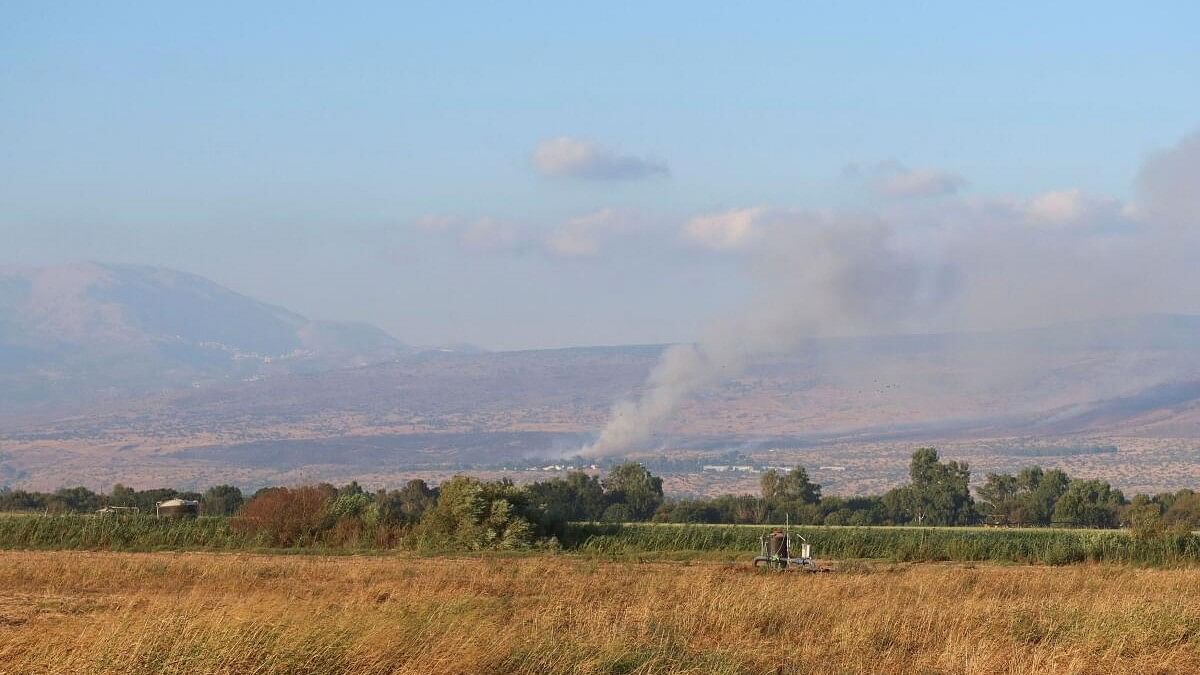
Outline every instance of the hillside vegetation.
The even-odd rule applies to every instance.
[[[551,349],[496,353],[445,351],[415,353],[379,334],[374,342],[351,327],[331,333],[323,324],[240,300],[193,280],[159,289],[164,271],[101,270],[118,285],[102,304],[86,296],[54,310],[47,335],[21,329],[5,343],[5,325],[24,327],[32,309],[8,313],[0,300],[0,483],[40,489],[79,484],[95,488],[118,481],[191,487],[226,482],[257,485],[362,479],[391,484],[416,476],[433,482],[459,470],[555,464],[590,441],[605,424],[614,403],[635,394],[662,354],[662,346]],[[685,403],[662,433],[637,450],[688,460],[745,447],[756,464],[838,466],[815,476],[845,495],[892,486],[902,477],[906,453],[916,444],[959,444],[955,455],[989,471],[1013,471],[1038,456],[1055,457],[1055,465],[1076,475],[1101,476],[1129,490],[1174,490],[1200,482],[1200,464],[1191,441],[1200,434],[1200,316],[1142,316],[1123,321],[1104,321],[998,333],[837,338],[807,341],[791,355],[754,360],[739,376]],[[697,473],[674,491],[708,495],[733,476]],[[179,301],[132,302],[128,286]],[[149,387],[149,395],[126,396],[166,373],[174,382]],[[186,292],[198,284],[217,304],[210,307]],[[166,315],[137,316],[163,305],[187,307]],[[113,325],[86,320],[96,315],[122,319]],[[130,335],[97,354],[98,342]],[[65,408],[53,402],[61,397],[86,399]],[[1116,448],[1115,452],[1077,452],[1082,448]],[[196,326],[176,319],[205,316]]]

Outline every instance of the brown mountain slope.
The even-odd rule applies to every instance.
[[[721,386],[690,400],[640,453],[686,456],[740,449],[762,459],[851,467],[828,477],[845,485],[899,477],[907,450],[917,443],[935,442],[990,466],[992,459],[1022,462],[1033,446],[1058,444],[1074,457],[1077,447],[1120,445],[1118,455],[1083,457],[1113,468],[1136,448],[1161,447],[1179,455],[1190,438],[1200,437],[1200,322],[1188,317],[1149,317],[1105,327],[1091,324],[1003,334],[886,337],[813,341],[793,355],[763,360]],[[97,405],[70,414],[6,419],[0,444],[0,482],[49,486],[77,480],[101,485],[136,474],[157,482],[186,483],[231,479],[249,483],[340,476],[374,476],[384,482],[411,471],[449,472],[464,466],[524,466],[570,455],[603,426],[612,402],[637,393],[661,351],[660,346],[547,350],[488,354],[426,353],[375,366],[313,374],[286,375]]]

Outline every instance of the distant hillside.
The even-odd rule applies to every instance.
[[[1200,484],[1200,460],[1190,439],[1200,439],[1200,317],[1146,316],[1005,332],[814,339],[792,352],[758,360],[722,385],[696,395],[639,453],[646,455],[693,456],[739,450],[764,463],[805,463],[833,490],[875,490],[902,478],[912,446],[933,443],[982,470],[1012,469],[1041,459],[1082,473],[1121,478],[1126,486],[1164,487]],[[614,401],[638,394],[664,346],[629,346],[500,352],[426,351],[359,368],[280,372],[271,377],[221,379],[151,395],[106,399],[72,411],[0,416],[0,483],[53,486],[72,481],[200,484],[230,480],[252,483],[359,477],[385,483],[425,470],[432,479],[466,467],[553,464],[576,451],[603,427]],[[253,349],[277,351],[304,342],[303,331],[314,324],[237,296],[249,318],[287,327]],[[306,360],[300,357],[267,363],[260,357],[223,360],[222,374],[248,361],[256,372]],[[174,360],[189,372],[203,371],[203,363]],[[106,330],[118,332],[138,323],[119,321]],[[703,491],[702,484],[676,485],[675,490]]]
[[[102,395],[111,398],[188,385],[198,381],[236,381],[272,373],[309,372],[388,361],[413,351],[391,336],[370,325],[315,321],[280,307],[262,303],[194,275],[155,267],[83,263],[49,268],[0,268],[0,404],[43,406]]]

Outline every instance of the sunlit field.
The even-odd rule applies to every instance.
[[[827,575],[755,571],[746,563],[612,562],[562,555],[462,558],[398,556],[291,556],[225,553],[0,552],[0,673],[266,673],[313,672],[402,673],[792,673],[825,672],[992,673],[1197,672],[1200,668],[1200,572],[1099,565],[1058,566],[839,564]]]

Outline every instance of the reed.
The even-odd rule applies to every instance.
[[[1059,565],[1085,562],[1126,563],[1159,566],[1174,566],[1200,563],[1200,538],[1192,534],[1139,539],[1123,531],[1101,530],[870,527],[792,527],[792,533],[809,539],[817,557],[837,559],[873,559],[900,562],[937,561],[984,561]],[[759,537],[767,528],[734,526],[634,524],[613,525],[574,524],[563,542],[569,550],[614,555],[649,553],[719,552],[740,553],[757,550]]]
[[[116,517],[74,514],[54,515],[28,514],[14,514],[0,519],[0,548],[9,549],[150,551],[157,550],[230,550],[250,548],[259,544],[253,537],[233,531],[226,518],[206,517],[190,519],[158,519],[148,515]]]
[[[1123,563],[1150,566],[1185,566],[1200,563],[1200,537],[1190,534],[1137,539],[1125,531],[1099,530],[882,527],[804,527],[792,527],[792,533],[808,538],[818,558],[840,560],[863,559],[899,562],[982,561],[1060,565],[1079,563]],[[80,515],[24,515],[0,517],[0,549],[146,551],[172,550],[227,551],[271,550],[270,541],[231,527],[229,519],[204,517],[188,520],[160,520],[147,516],[121,518]],[[579,524],[569,525],[560,543],[564,551],[603,556],[632,556],[653,554],[657,557],[688,558],[702,553],[709,557],[740,558],[757,552],[759,536],[769,528],[761,526],[644,524]],[[355,536],[319,540],[291,550],[315,552],[377,552],[387,550],[415,550],[420,544],[414,537],[401,536],[384,539],[360,533]]]

